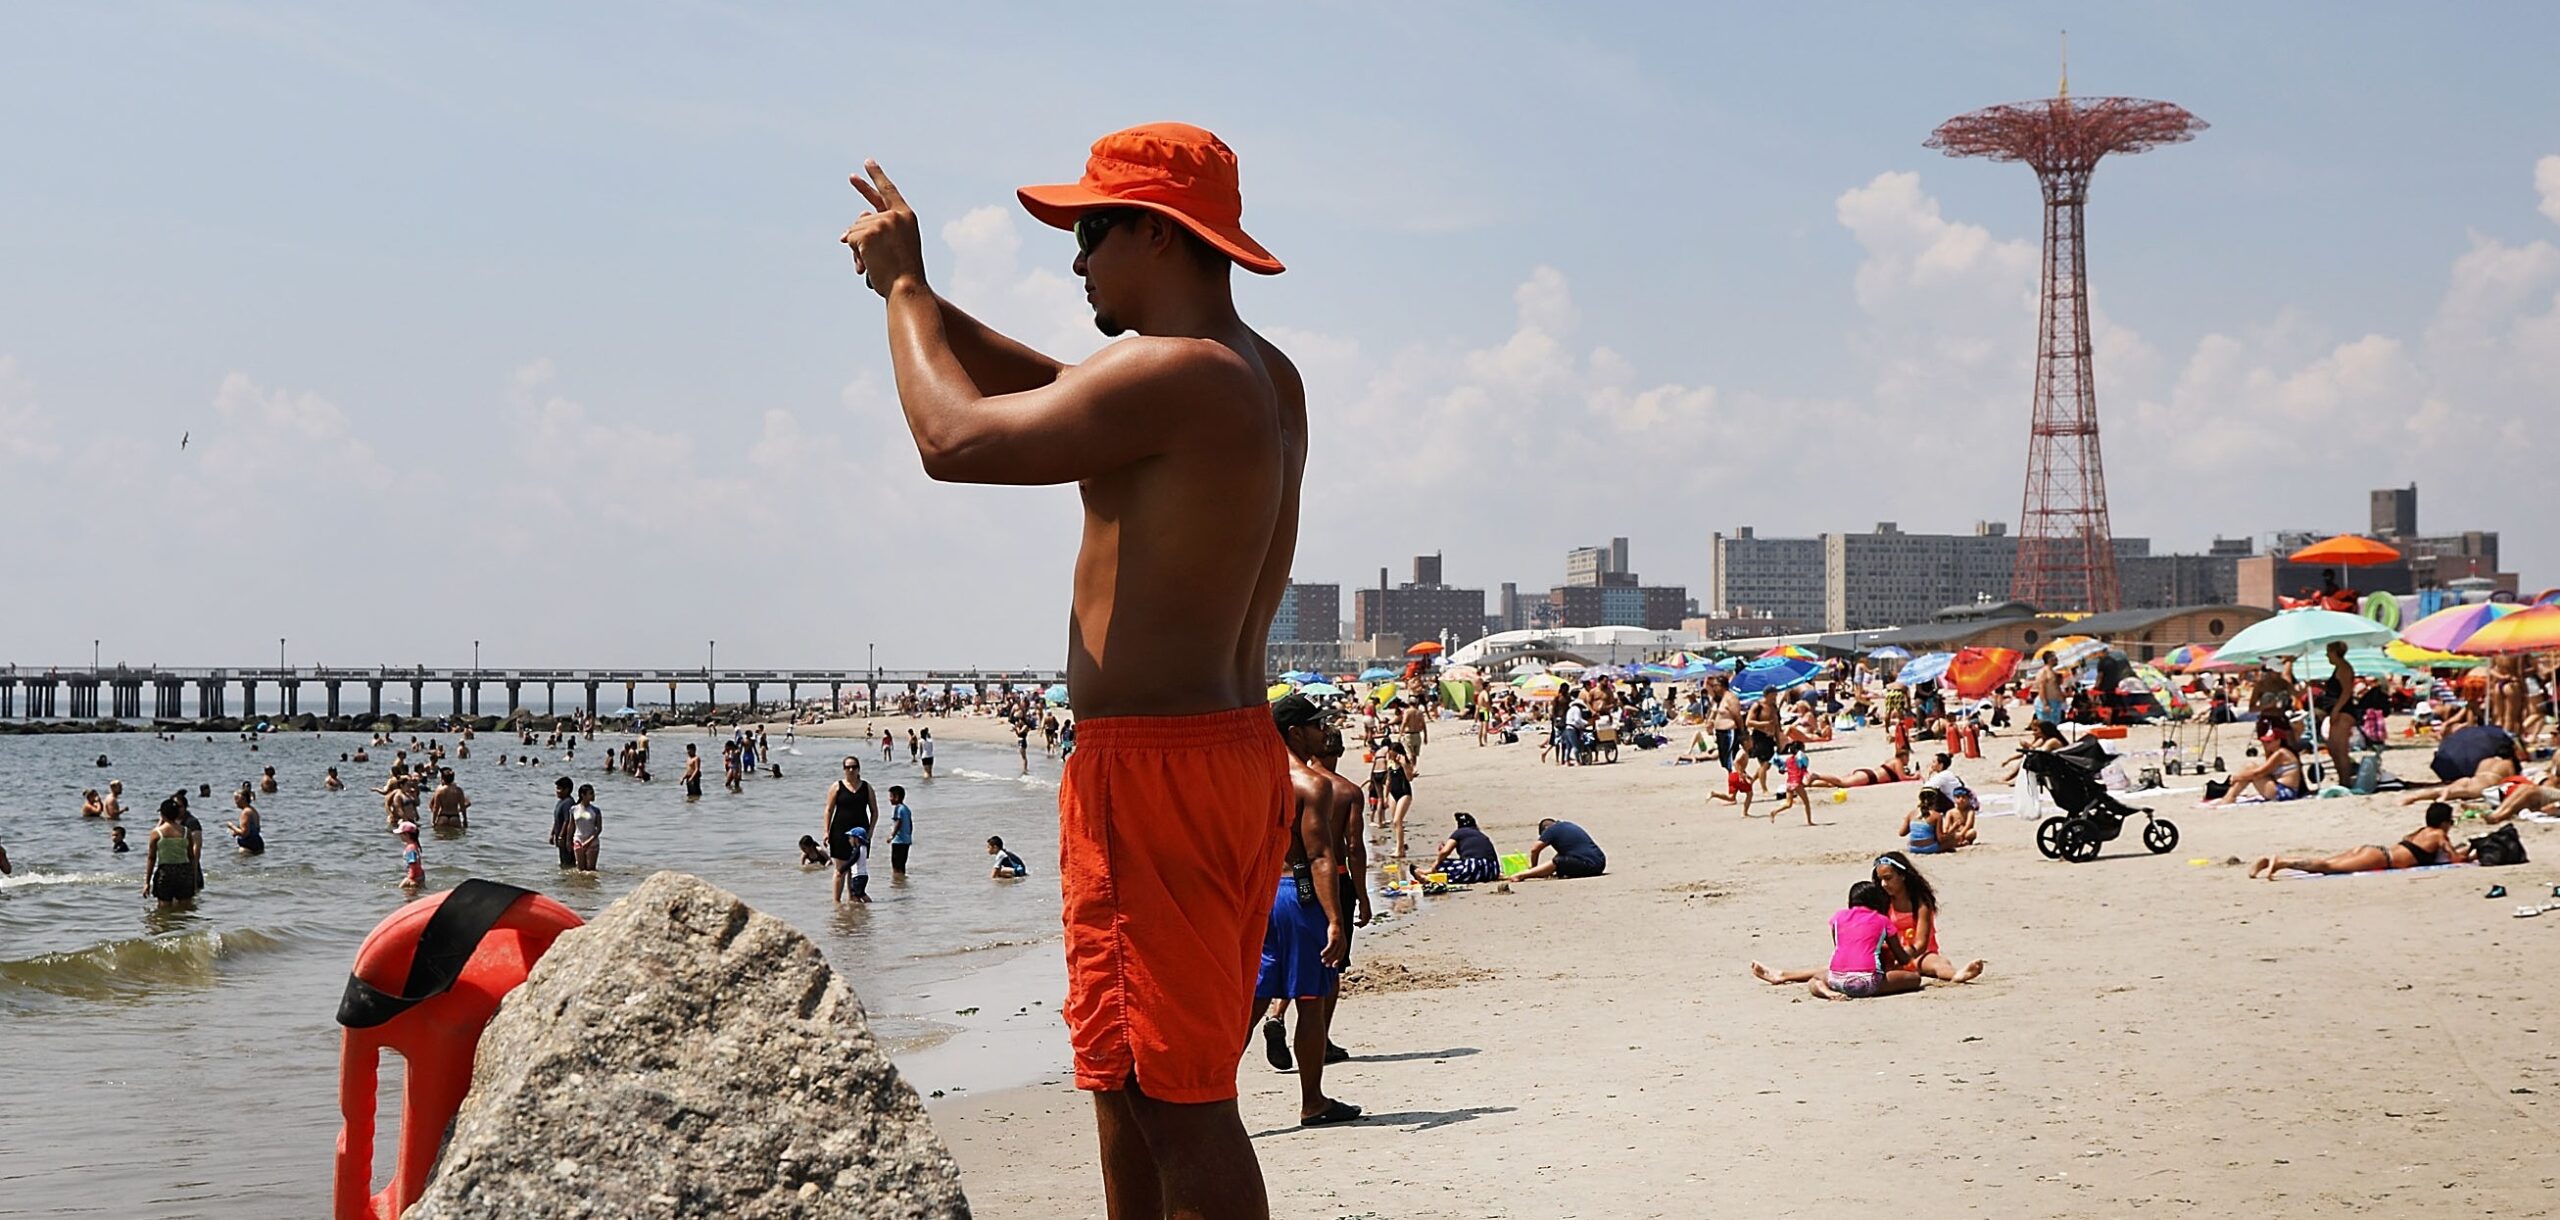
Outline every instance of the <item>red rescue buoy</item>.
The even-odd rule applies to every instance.
[[[420,1196],[449,1125],[469,1088],[478,1039],[506,993],[519,984],[560,934],[583,923],[575,913],[547,897],[512,886],[472,878],[454,889],[406,905],[381,922],[360,947],[338,1015],[343,1030],[340,1090],[342,1129],[336,1152],[333,1194],[335,1220],[393,1220]],[[379,1054],[386,1047],[402,1055],[405,1079],[394,1172],[380,1193],[371,1193]]]

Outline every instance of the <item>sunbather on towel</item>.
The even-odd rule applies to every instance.
[[[2274,880],[2277,872],[2286,868],[2319,875],[2400,869],[2467,861],[2472,854],[2467,843],[2456,841],[2449,832],[2455,816],[2452,805],[2439,801],[2427,807],[2425,826],[2389,845],[2365,845],[2327,857],[2262,857],[2252,866],[2249,877]]]
[[[2517,784],[2510,787],[2496,808],[2484,816],[2484,821],[2490,824],[2506,822],[2528,812],[2538,812],[2560,803],[2560,757],[2556,757],[2537,782]]]

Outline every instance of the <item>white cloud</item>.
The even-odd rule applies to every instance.
[[[2560,155],[2546,155],[2537,162],[2535,174],[2535,183],[2540,196],[2540,212],[2556,223],[2560,223]]]
[[[33,383],[21,373],[15,355],[0,354],[0,461],[48,462],[60,456],[62,447],[51,439],[50,419],[37,403]]]

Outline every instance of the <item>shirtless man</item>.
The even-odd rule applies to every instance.
[[[1321,1083],[1324,1067],[1333,1060],[1328,1016],[1348,957],[1350,925],[1342,891],[1344,804],[1332,776],[1315,763],[1327,743],[1323,712],[1304,695],[1292,694],[1273,704],[1271,714],[1292,759],[1290,837],[1267,918],[1253,1008],[1247,1015],[1247,1030],[1265,1011],[1293,1003],[1300,1021],[1295,1048],[1301,1091],[1300,1126],[1321,1126],[1353,1121],[1361,1109],[1326,1096]],[[1263,1021],[1266,1042],[1275,1041],[1283,1030],[1276,1016]]]
[[[1341,730],[1328,727],[1320,751],[1304,759],[1308,767],[1326,778],[1337,802],[1333,816],[1334,833],[1339,844],[1340,898],[1336,915],[1342,919],[1344,942],[1343,968],[1349,966],[1348,947],[1352,929],[1368,926],[1372,919],[1372,906],[1367,881],[1366,837],[1361,832],[1362,788],[1338,771],[1347,747]],[[1284,1023],[1287,997],[1273,997],[1263,1016],[1266,1057],[1277,1071],[1291,1071],[1295,1063]],[[1322,1012],[1324,1035],[1324,1064],[1346,1061],[1350,1055],[1329,1038],[1340,995],[1339,978],[1325,997]],[[1300,1036],[1307,1037],[1303,1021]]]
[[[1025,188],[1019,196],[1038,220],[1077,233],[1076,271],[1104,334],[1137,334],[1071,367],[991,330],[935,295],[924,274],[920,221],[876,163],[852,181],[873,208],[843,235],[866,282],[887,301],[888,339],[902,408],[928,475],[940,481],[1023,485],[1077,483],[1085,511],[1071,603],[1067,675],[1081,729],[1060,790],[1062,885],[1070,982],[1067,1010],[1079,1087],[1095,1093],[1106,1206],[1111,1217],[1268,1217],[1267,1193],[1236,1105],[1236,1015],[1248,1010],[1291,800],[1289,760],[1264,706],[1265,638],[1293,559],[1307,438],[1303,383],[1287,358],[1238,319],[1231,294],[1230,265],[1276,274],[1282,265],[1242,232],[1233,153],[1204,130],[1163,123],[1103,137],[1078,184]]]
[[[686,763],[682,778],[685,795],[688,802],[699,800],[702,794],[701,785],[702,766],[696,743],[686,743]]]
[[[471,802],[456,782],[454,769],[444,767],[439,774],[439,784],[429,799],[433,826],[468,829],[467,810]]]

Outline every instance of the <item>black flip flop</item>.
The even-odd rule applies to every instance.
[[[1325,1064],[1330,1065],[1349,1061],[1352,1057],[1350,1052],[1328,1041],[1324,1060]]]
[[[1360,1107],[1337,1100],[1330,1100],[1326,1108],[1315,1115],[1301,1118],[1301,1127],[1343,1124],[1353,1122],[1362,1116]]]
[[[1262,1027],[1266,1048],[1267,1059],[1276,1071],[1285,1072],[1291,1071],[1295,1065],[1288,1043],[1284,1023],[1278,1018],[1265,1019]]]

